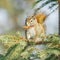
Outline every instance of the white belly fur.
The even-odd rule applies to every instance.
[[[29,40],[30,38],[35,36],[36,34],[34,26],[33,28],[28,29],[27,32],[27,36]]]

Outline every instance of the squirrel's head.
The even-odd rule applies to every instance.
[[[27,16],[26,23],[27,26],[32,26],[36,24],[37,22],[37,20],[35,16],[29,16],[28,18]]]

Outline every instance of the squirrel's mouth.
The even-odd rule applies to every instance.
[[[30,25],[32,26],[24,26],[21,28],[28,29],[34,27],[34,25]]]

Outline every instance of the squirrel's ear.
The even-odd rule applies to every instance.
[[[32,17],[33,16],[28,16],[26,19],[26,20],[30,20]]]
[[[37,22],[42,24],[45,20],[46,16],[44,13],[37,13],[35,16],[37,20]]]

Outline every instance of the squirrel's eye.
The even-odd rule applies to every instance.
[[[32,22],[32,20],[29,21]]]
[[[32,23],[32,20],[31,21]]]

